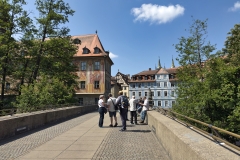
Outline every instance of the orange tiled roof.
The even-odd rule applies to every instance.
[[[105,51],[97,34],[88,34],[90,35],[73,36],[72,37],[73,40],[77,38],[82,42],[79,44],[77,44],[78,48],[78,50],[76,54],[75,53],[74,57],[82,56],[81,57],[87,56],[86,57],[92,56],[96,57],[94,56],[108,56],[108,55]],[[83,49],[84,47],[88,48],[90,52],[91,53],[85,54],[83,54]],[[100,49],[100,53],[98,54],[94,54],[94,48],[97,47]]]
[[[146,70],[148,71],[143,71],[132,76],[143,75],[152,75],[156,74],[158,70]]]
[[[162,68],[155,74],[170,74],[165,70],[167,69]]]

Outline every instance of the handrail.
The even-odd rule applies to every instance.
[[[54,109],[59,108],[63,108],[73,106],[81,106],[85,105],[83,106],[91,105],[95,105],[97,104],[92,104],[90,103],[86,104],[82,104],[82,105],[78,103],[70,103],[66,104],[57,104],[53,105],[51,104],[42,106],[38,106],[32,107],[35,109],[30,109],[27,111],[21,111],[16,107],[11,108],[7,109],[4,109],[0,110],[0,117],[2,116],[11,115],[11,116],[18,113],[24,113],[37,111],[46,110]]]
[[[171,109],[167,109],[159,107],[154,107],[157,111],[165,115],[170,116],[175,120],[176,116],[177,115],[181,117],[185,118],[189,120],[200,124],[209,127],[216,135],[211,134],[195,126],[194,125],[194,129],[195,129],[209,136],[210,136],[215,140],[220,141],[218,142],[223,142],[227,144],[237,150],[240,151],[240,147],[237,146],[221,138],[217,131],[219,131],[226,134],[230,135],[236,138],[240,139],[240,135],[233,133],[228,131],[206,123],[192,118],[186,116],[175,112],[170,110]],[[182,122],[181,120],[177,119],[179,121],[186,124],[187,126],[192,127],[193,125],[190,124],[184,121]],[[169,114],[170,113],[172,114]]]

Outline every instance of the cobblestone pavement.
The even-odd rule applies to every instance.
[[[156,137],[151,131],[149,126],[147,125],[130,125],[128,120],[127,125],[127,131],[123,132],[118,131],[121,128],[113,128],[109,131],[101,145],[96,152],[93,158],[93,160],[101,159],[102,160],[107,159],[111,160],[115,159],[134,160],[169,160],[169,158],[166,152]]]
[[[166,152],[148,125],[144,124],[140,125],[131,125],[127,120],[127,131],[123,132],[120,132],[121,126],[115,127],[108,127],[109,123],[109,118],[107,113],[105,116],[103,129],[107,129],[102,141],[89,159],[98,160],[103,160],[108,159],[113,160],[118,159],[125,160],[137,160],[141,159],[148,160],[168,160],[169,158]],[[44,127],[10,138],[4,141],[0,141],[0,160],[12,160],[27,154],[50,141],[62,134],[69,131],[75,127],[80,126],[90,119],[94,117],[94,122],[98,120],[99,113],[95,112],[80,116],[58,124]],[[97,122],[92,129],[99,129]],[[61,159],[59,155],[54,158],[51,158],[52,160]],[[118,113],[118,122],[121,121]],[[68,156],[63,159],[70,159]],[[61,152],[62,153],[66,152],[66,149]],[[74,159],[80,159],[76,157],[75,157]],[[92,141],[93,144],[96,141]],[[35,154],[38,151],[34,151]]]
[[[0,160],[11,160],[16,158],[39,146],[70,129],[82,123],[86,120],[92,117],[97,115],[96,111],[95,113],[91,113],[80,116],[58,124],[56,125],[48,126],[44,126],[38,129],[33,130],[26,133],[24,133],[2,141],[0,141]]]

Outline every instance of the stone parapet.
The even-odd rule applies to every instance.
[[[213,141],[210,137],[202,135],[194,130],[189,128],[178,122],[155,111],[149,111],[147,121],[148,119],[148,124],[152,129],[152,131],[158,138],[169,155],[170,158],[174,160],[232,160],[240,160],[240,152],[233,149],[225,145],[221,145]]]
[[[38,111],[29,113],[17,114],[16,114],[12,116],[6,116],[0,117],[0,139],[2,139],[16,135],[21,133],[38,127],[47,124],[65,119],[94,111],[97,111],[98,106],[96,105],[91,105],[87,106],[76,106],[60,108],[50,110]]]

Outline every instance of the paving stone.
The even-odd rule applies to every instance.
[[[72,159],[113,160],[121,159],[122,160],[161,160],[168,160],[169,158],[166,152],[148,125],[144,124],[138,125],[130,125],[130,121],[127,121],[127,131],[123,132],[120,132],[121,126],[120,118],[118,113],[118,119],[119,127],[108,127],[110,120],[106,113],[104,127],[99,129],[98,125],[93,123],[98,120],[98,113],[96,112],[80,116],[58,124],[48,127],[22,134],[23,135],[16,136],[5,141],[0,141],[0,160],[8,160],[17,159],[21,160],[26,159],[50,159],[54,160],[61,159],[66,159],[70,160]],[[59,146],[53,149],[54,145],[58,145]],[[86,121],[90,125],[86,125]]]

